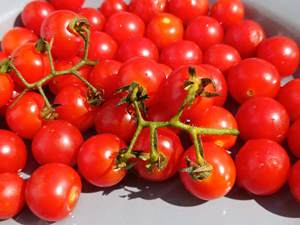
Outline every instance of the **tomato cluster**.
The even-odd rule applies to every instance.
[[[299,65],[299,49],[297,43],[287,36],[267,37],[262,26],[253,20],[245,19],[244,4],[239,0],[219,0],[211,6],[208,0],[133,0],[128,4],[121,0],[105,0],[99,9],[83,7],[84,0],[38,0],[27,3],[21,14],[24,27],[15,27],[6,32],[1,40],[0,65],[0,117],[6,122],[0,130],[0,219],[8,219],[19,213],[25,203],[34,214],[47,221],[56,221],[66,217],[76,206],[82,187],[81,178],[98,187],[110,187],[122,181],[132,166],[139,176],[149,181],[160,182],[172,177],[177,173],[187,191],[202,200],[209,200],[225,196],[235,184],[255,195],[270,195],[276,192],[288,181],[292,195],[300,203],[300,160],[293,165],[289,157],[300,158],[300,79],[294,79],[281,87],[281,78],[294,74]],[[39,166],[26,181],[18,175],[26,167],[28,150],[25,144],[25,139],[31,143],[30,149]],[[184,150],[181,138],[182,131],[188,132],[194,145]],[[235,156],[230,152],[239,140],[243,145]],[[85,140],[85,133],[92,130],[98,133]],[[289,152],[281,145],[285,139],[288,144]],[[233,114],[236,105],[239,109]]]

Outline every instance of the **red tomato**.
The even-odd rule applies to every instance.
[[[48,57],[46,53],[42,53],[36,48],[36,44],[34,43],[26,43],[13,52],[12,56],[11,61],[13,64],[19,71],[23,76],[27,82],[32,83],[36,82],[48,75],[50,72],[50,62]],[[26,87],[25,86],[22,81],[18,78],[14,71],[11,72],[12,77],[18,86],[22,87]]]
[[[277,96],[280,88],[280,76],[275,67],[271,64],[264,60],[257,58],[248,58],[243,60],[237,65],[230,70],[227,77],[228,85],[230,93],[233,98],[240,103],[242,103],[251,98],[255,96],[269,97],[273,98]]]
[[[22,139],[15,134],[9,131],[3,130],[0,129],[0,173],[4,173],[8,172],[15,173],[21,171],[25,166],[27,158],[27,152],[26,147]]]
[[[212,45],[223,42],[224,32],[222,27],[218,22],[218,21],[213,18],[206,16],[200,16],[190,22],[187,27],[185,31],[185,39],[188,40],[194,41],[203,51],[205,50]]]
[[[78,128],[67,122],[62,120],[53,120],[45,124],[37,133],[34,137],[32,144],[32,152],[34,157],[40,164],[55,163],[60,163],[72,165],[76,162],[77,153],[80,147],[84,140]]]
[[[103,97],[106,99],[110,98],[112,96],[119,86],[118,83],[119,78],[118,73],[120,69],[122,64],[120,62],[113,60],[102,60],[94,67],[88,78],[88,81],[95,87],[103,93]]]
[[[202,61],[202,52],[200,48],[193,42],[191,41],[181,40],[176,42],[175,42],[162,49],[160,56],[160,62],[165,64],[169,66],[174,69],[175,69],[183,65],[187,65],[194,64],[196,65],[201,63]]]
[[[165,74],[165,78],[169,78],[168,77],[172,72],[173,71],[172,68],[167,65],[163,64],[158,64],[158,65],[163,73]]]
[[[289,184],[290,190],[294,198],[300,203],[300,178],[300,161],[297,161],[292,168],[289,179]]]
[[[44,106],[44,100],[41,95],[34,92],[27,92],[12,108],[8,108],[6,112],[6,121],[10,129],[16,133],[23,138],[32,139],[37,132],[42,126],[43,122],[41,112]]]
[[[82,187],[80,176],[78,174],[74,169],[66,165],[57,163],[49,163],[38,168],[31,176],[27,183],[25,190],[25,196],[26,202],[28,206],[33,213],[40,218],[44,220],[51,221],[57,221],[67,217],[74,208],[78,200]]]
[[[38,0],[30,2],[29,2],[24,8],[21,15],[22,21],[25,27],[31,30],[33,30],[39,36],[40,32],[41,25],[45,18],[46,18],[55,10],[53,6],[48,2],[43,0]]]
[[[9,74],[4,73],[6,74],[0,74],[0,107],[2,107],[6,105],[11,98],[13,94],[14,86],[14,84]]]
[[[228,70],[237,64],[241,61],[241,57],[236,49],[228,45],[224,44],[216,44],[211,46],[205,51],[203,59],[204,63],[210,64],[216,67],[222,71],[225,75],[227,74]]]
[[[294,121],[300,118],[300,79],[295,79],[290,81],[282,87],[279,91],[277,98],[278,101],[285,107],[289,114],[291,121]]]
[[[59,10],[50,14],[43,22],[41,28],[41,37],[45,39],[46,41],[50,42],[53,37],[53,41],[52,52],[53,56],[59,59],[68,59],[76,55],[83,47],[83,41],[81,37],[77,34],[73,32],[69,29],[69,26],[72,21],[78,17],[78,15],[71,11],[67,10]],[[65,2],[64,0],[60,2]]]
[[[209,1],[207,0],[196,0],[198,1],[192,0],[169,0],[167,4],[167,8],[168,12],[169,12],[180,18],[185,23],[183,24],[187,24],[199,16],[207,15],[209,8]]]
[[[289,148],[294,155],[298,158],[300,158],[300,119],[297,119],[292,125],[289,129],[287,139]]]
[[[232,188],[235,182],[236,176],[236,171],[234,163],[232,159],[229,154],[221,148],[211,143],[203,143],[204,153],[205,160],[212,165],[213,169],[210,176],[202,180],[196,180],[191,177],[191,175],[186,172],[180,172],[180,178],[186,189],[192,194],[198,198],[204,200],[210,200],[225,196]],[[187,159],[196,162],[196,158],[195,151],[194,147],[190,147],[183,155],[181,159],[181,163],[180,168],[182,169],[187,167]]]
[[[11,218],[17,215],[22,209],[25,203],[24,196],[25,183],[24,180],[14,173],[1,173],[0,176],[0,220],[3,220]]]
[[[69,122],[79,128],[82,132],[87,130],[93,126],[94,122],[95,112],[95,108],[90,105],[87,98],[87,88],[83,86],[67,86],[60,91],[56,96],[54,100],[54,104],[60,105],[55,109],[58,114],[58,118]]]
[[[7,102],[4,106],[0,107],[0,116],[3,116],[4,117],[6,113],[7,109],[12,102],[14,101],[15,97],[16,97],[20,94],[16,91],[14,90],[13,89],[12,96]]]
[[[230,45],[237,49],[243,59],[244,58],[254,56],[257,48],[260,43],[264,40],[265,36],[265,34],[263,28],[257,23],[252,20],[245,20],[243,21],[230,27],[227,31],[225,35],[225,40],[224,38],[225,43]]]
[[[166,180],[170,178],[178,171],[179,163],[181,156],[184,151],[179,138],[173,131],[167,128],[162,128],[157,130],[157,150],[164,156],[167,161],[165,167],[161,169],[159,169],[156,167],[151,170],[147,169],[146,166],[150,161],[149,160],[145,161],[140,159],[138,159],[136,163],[135,168],[138,174],[144,179],[157,182]],[[134,147],[135,151],[137,151],[150,154],[150,130],[147,128],[142,131]]]
[[[139,17],[132,13],[126,12],[119,12],[114,14],[110,17],[108,19],[105,26],[105,32],[111,36],[120,44],[124,41],[135,37],[143,37],[144,35],[145,29],[145,25],[144,23]]]
[[[115,135],[119,137],[126,142],[130,142],[136,129],[136,119],[133,113],[134,109],[131,109],[131,113],[129,106],[125,104],[120,106],[117,106],[120,100],[119,96],[109,100],[104,103],[97,111],[95,119],[95,123],[96,129],[98,133],[110,133]]]
[[[211,16],[217,19],[222,25],[225,29],[242,21],[244,17],[245,11],[243,3],[239,0],[218,0],[212,7],[211,12]]]
[[[299,63],[300,52],[297,44],[294,40],[288,37],[284,36],[275,36],[267,39],[262,42],[259,46],[257,50],[257,56],[268,61],[274,65],[278,70],[281,76],[286,76],[291,75],[298,69]]]
[[[106,18],[108,18],[113,14],[122,11],[126,11],[127,9],[127,5],[125,1],[123,0],[104,0],[102,4],[101,5],[99,10],[103,13]]]
[[[237,180],[239,185],[244,188],[251,193],[258,195],[270,195],[276,192],[284,185],[288,178],[290,170],[290,163],[289,158],[285,150],[280,145],[273,141],[266,139],[256,139],[247,141],[245,145],[240,149],[237,155],[235,160],[237,171]]]
[[[157,61],[159,57],[159,53],[157,48],[154,43],[150,40],[146,38],[142,37],[137,37],[126,40],[122,43],[119,48],[118,53],[118,57],[117,57],[121,62],[125,62],[130,59],[134,57],[143,57],[151,59]]]
[[[153,17],[147,25],[146,36],[154,42],[159,49],[160,49],[169,45],[170,44],[183,39],[184,28],[181,20],[177,17],[171,14],[165,13],[159,13]]]
[[[237,120],[240,133],[240,137],[244,140],[264,138],[279,142],[283,141],[285,137],[289,127],[289,119],[288,114],[285,109],[280,103],[275,100],[271,98],[265,97],[254,97],[242,104],[238,111],[236,115],[236,120]]]
[[[80,172],[86,180],[96,186],[103,187],[109,187],[117,184],[123,179],[126,174],[126,169],[116,169],[116,159],[121,149],[125,147],[125,143],[120,139],[116,136],[111,134],[101,134],[92,137],[85,142],[82,146],[79,152],[77,164]]]
[[[95,30],[100,31],[104,28],[105,23],[105,19],[106,20],[104,16],[101,12],[94,8],[81,8],[79,11],[79,15],[80,15],[86,18],[88,21],[90,25],[91,30]]]
[[[49,0],[52,5],[57,9],[62,10],[60,9],[71,10],[77,12],[80,10],[85,1],[85,0],[53,0]]]
[[[129,11],[130,11],[138,16],[146,23],[148,23],[152,18],[154,16],[159,13],[163,12],[166,6],[167,2],[167,0],[131,0],[129,4]]]
[[[0,51],[0,62],[8,58],[6,54],[4,52]]]

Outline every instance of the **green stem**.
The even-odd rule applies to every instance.
[[[78,73],[78,71],[74,70],[72,70],[71,73],[83,82],[87,87],[91,89],[94,94],[98,93],[98,90],[87,80]]]
[[[206,164],[205,163],[203,152],[203,149],[202,142],[199,136],[194,129],[190,133],[193,139],[193,141],[195,149],[196,156],[196,160],[198,164],[198,165],[202,166]]]
[[[12,70],[14,71],[17,76],[22,82],[26,87],[27,88],[32,89],[34,85],[27,82],[26,80],[22,75],[18,69],[11,63],[9,64],[11,65],[9,65]]]
[[[153,163],[157,162],[159,155],[157,147],[157,129],[155,125],[156,124],[150,124],[150,148],[151,146],[150,151],[151,149],[150,154],[150,161]]]
[[[45,102],[45,104],[50,110],[52,107],[52,106],[47,97],[42,87],[40,86],[36,87],[38,88],[38,90],[43,98]]]

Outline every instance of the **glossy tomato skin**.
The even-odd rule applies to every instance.
[[[86,18],[88,21],[90,25],[91,30],[94,30],[101,31],[104,27],[106,20],[103,14],[98,10],[94,8],[90,8],[86,7],[87,8],[82,8],[80,9],[78,14]]]
[[[22,170],[25,166],[27,159],[27,152],[26,147],[22,139],[12,132],[5,130],[0,130],[0,173],[4,173],[8,172],[12,173],[16,173]]]
[[[65,1],[57,0],[49,0],[50,2],[56,9],[61,10],[71,10],[75,12],[78,12],[84,3],[85,0],[63,0]]]
[[[294,155],[298,158],[300,158],[300,119],[299,119],[295,121],[289,129],[287,139],[289,148]]]
[[[33,30],[39,36],[40,32],[41,25],[45,18],[47,18],[55,9],[49,2],[42,0],[36,0],[38,1],[33,1],[28,3],[24,8],[22,12],[21,17],[23,23],[25,27],[31,30]]]
[[[34,92],[27,92],[12,108],[8,108],[6,112],[6,121],[10,129],[20,136],[27,139],[32,139],[37,132],[43,125],[44,121],[41,115],[41,112],[44,106],[44,100],[41,95]]]
[[[77,153],[80,147],[84,140],[78,128],[67,122],[62,120],[54,120],[46,123],[37,133],[34,137],[32,144],[32,151],[33,155],[37,162],[41,164],[54,163],[61,163],[69,165],[73,165],[76,161]]]
[[[278,142],[282,142],[286,136],[289,126],[289,117],[287,112],[283,106],[278,102],[272,98],[264,97],[254,97],[242,104],[238,111],[236,115],[236,120],[237,120],[240,133],[240,137],[244,140],[266,138]]]
[[[15,49],[16,49],[24,44],[28,42],[34,42],[38,40],[38,36],[32,31],[28,29],[20,27],[14,27],[6,32],[3,37],[1,43],[1,48],[4,53],[8,55],[11,55]]]
[[[88,77],[88,81],[95,87],[100,91],[104,94],[103,95],[104,99],[108,99],[113,96],[114,93],[117,89],[119,87],[118,82],[119,78],[118,74],[122,64],[121,62],[114,60],[102,60],[95,66]]]
[[[180,178],[186,189],[192,194],[196,197],[203,200],[210,200],[225,196],[232,188],[235,182],[236,176],[236,171],[234,163],[230,155],[223,149],[211,143],[203,143],[204,153],[204,157],[207,162],[212,165],[213,169],[210,176],[202,180],[194,180],[188,173],[184,172],[180,172]],[[195,148],[191,147],[182,155],[180,167],[182,169],[187,167],[186,160],[187,158],[194,162],[196,161]]]
[[[194,41],[204,52],[208,47],[215,44],[220,43],[223,41],[224,34],[224,31],[222,27],[219,23],[218,21],[213,18],[206,16],[200,16],[190,22],[186,28],[184,36],[186,40]]]
[[[125,147],[125,143],[120,139],[116,136],[111,134],[101,134],[92,137],[87,140],[82,146],[79,152],[78,157],[77,165],[81,174],[87,181],[96,186],[101,187],[110,187],[117,184],[123,179],[126,174],[126,169],[115,169],[116,163],[116,158],[119,153],[121,149]]]
[[[203,16],[208,14],[209,4],[208,0],[196,0],[198,1],[190,0],[169,0],[167,6],[167,11],[171,13],[178,17],[182,20],[184,24],[188,24],[191,21],[199,16]]]
[[[278,101],[285,107],[289,114],[291,121],[294,121],[300,118],[300,79],[297,78],[290,81],[282,87],[280,89],[277,98]]]
[[[165,78],[167,79],[168,77],[172,72],[173,71],[171,67],[165,64],[159,63],[158,65],[163,73],[165,74]]]
[[[164,11],[167,3],[167,0],[154,0],[156,1],[150,0],[131,0],[128,7],[129,11],[139,16],[146,24],[151,20],[153,16]]]
[[[292,194],[296,201],[300,203],[300,188],[299,190],[300,184],[300,178],[299,180],[300,174],[300,161],[297,161],[292,168],[291,171],[289,179],[289,184],[290,190]]]
[[[60,105],[55,109],[58,114],[58,118],[62,120],[66,120],[77,127],[83,132],[87,130],[93,126],[95,114],[95,108],[88,103],[87,94],[88,89],[84,86],[67,86],[60,91],[56,96],[54,100],[54,104]]]
[[[23,76],[28,83],[33,83],[38,81],[46,76],[50,73],[50,62],[48,57],[46,53],[42,53],[36,48],[36,44],[34,43],[26,43],[14,51],[12,55],[12,59],[11,60],[13,64]],[[21,87],[25,87],[25,86],[22,81],[18,78],[14,71],[13,72],[12,70],[11,75],[14,81]]]
[[[115,13],[122,11],[127,11],[127,5],[125,1],[123,0],[104,0],[99,9],[104,15],[107,18],[114,14]]]
[[[50,42],[53,37],[53,45],[51,50],[54,57],[58,59],[68,59],[75,56],[83,47],[83,41],[79,35],[71,31],[69,25],[78,15],[72,11],[66,10],[57,10],[50,14],[43,22],[41,28],[41,37],[45,39],[46,41]]]
[[[274,65],[278,70],[281,76],[287,76],[291,75],[298,69],[299,63],[299,59],[300,55],[299,48],[296,42],[290,38],[285,36],[274,36],[264,40],[259,46],[257,50],[257,57],[264,59],[268,61]]]
[[[25,190],[25,196],[26,202],[28,206],[33,213],[40,218],[44,220],[51,221],[57,221],[62,219],[68,216],[70,212],[74,209],[78,200],[82,187],[80,176],[78,174],[73,168],[63,164],[55,163],[50,163],[40,167],[35,171],[27,182]]]
[[[14,88],[14,83],[10,76],[11,75],[4,73],[6,74],[0,74],[0,107],[2,107],[6,105],[11,98],[13,94]]]
[[[157,48],[153,42],[149,39],[142,37],[136,37],[127,40],[122,43],[119,48],[117,56],[117,59],[122,62],[125,62],[130,59],[134,57],[143,57],[151,59],[155,61],[157,61],[159,57],[159,53]]]
[[[241,0],[218,0],[212,7],[211,12],[211,16],[217,19],[222,25],[225,29],[229,28],[229,27],[238,23],[242,21],[244,17],[245,13],[244,5],[243,4]]]
[[[151,170],[147,169],[146,166],[150,161],[145,161],[138,159],[135,166],[135,169],[139,175],[141,177],[147,180],[159,182],[166,180],[170,178],[178,171],[180,158],[183,152],[184,151],[179,138],[176,133],[171,130],[167,128],[162,128],[157,130],[158,144],[157,150],[166,158],[167,162],[166,166],[162,169],[154,168]],[[141,133],[135,145],[134,150],[146,153],[150,153],[150,129],[144,129]]]
[[[22,209],[25,203],[24,195],[25,185],[25,181],[21,178],[15,173],[1,173],[0,176],[0,220],[5,220],[13,217],[17,215]]]
[[[265,33],[263,29],[260,24],[257,23],[252,20],[244,20],[239,23],[230,27],[227,31],[225,35],[224,42],[232,46],[236,49],[237,49],[243,59],[244,58],[250,57],[255,55],[257,47],[265,38]]]
[[[158,48],[161,49],[164,47],[168,46],[170,44],[183,39],[184,28],[181,19],[171,14],[167,13],[160,13],[156,15],[150,20],[150,21],[147,26],[146,32],[146,36],[155,43]]]
[[[231,95],[237,102],[242,103],[251,98],[257,96],[275,98],[279,92],[280,86],[280,76],[278,72],[274,66],[268,62],[264,60],[257,58],[248,58],[243,60],[229,71],[227,78],[229,90]]]
[[[110,17],[108,19],[105,26],[105,32],[116,40],[118,44],[120,44],[124,41],[135,37],[143,37],[144,35],[145,29],[145,25],[143,21],[139,17],[132,13],[126,12],[119,12],[114,14]]]
[[[238,64],[241,60],[241,58],[237,50],[234,48],[228,45],[224,44],[216,44],[211,46],[207,49],[206,50],[204,54],[203,61],[204,63],[213,65],[219,69],[226,75],[228,71],[229,70],[234,66]]]
[[[235,160],[237,171],[237,181],[240,186],[244,188],[251,193],[257,195],[270,195],[276,192],[284,185],[288,178],[290,170],[290,161],[288,156],[285,150],[280,145],[273,141],[266,139],[256,139],[247,141],[245,145],[240,149],[237,155]]]
[[[193,42],[192,41],[180,40],[169,45],[161,50],[160,58],[160,62],[165,64],[169,66],[173,69],[175,69],[183,65],[188,65],[192,64],[196,65],[201,63],[202,61],[202,52],[200,48]]]

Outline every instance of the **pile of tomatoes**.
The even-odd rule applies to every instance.
[[[157,150],[167,159],[163,168],[147,167],[148,162],[140,158],[133,158],[130,163],[138,175],[147,180],[158,182],[168,179],[178,172],[183,185],[190,193],[203,200],[209,200],[224,196],[236,185],[255,195],[270,195],[276,192],[287,182],[295,199],[300,202],[300,161],[295,160],[300,157],[300,79],[294,79],[281,87],[281,79],[295,73],[299,64],[299,50],[295,41],[286,36],[267,37],[260,23],[245,18],[244,4],[239,0],[219,0],[211,6],[207,0],[132,0],[128,5],[122,0],[106,0],[97,8],[83,8],[84,0],[35,0],[24,6],[21,16],[24,27],[14,27],[5,33],[1,41],[0,108],[2,129],[0,129],[0,219],[7,219],[15,216],[26,204],[33,213],[44,220],[56,221],[65,217],[74,209],[81,192],[83,179],[98,187],[110,187],[122,181],[128,169],[116,167],[120,154],[130,143],[138,125],[137,116],[131,104],[118,105],[124,94],[114,94],[118,89],[136,82],[147,91],[145,119],[149,121],[168,121],[177,113],[187,95],[185,84],[189,78],[190,68],[194,69],[198,78],[206,78],[214,82],[205,86],[204,93],[216,93],[212,96],[199,95],[192,104],[185,108],[180,118],[181,122],[198,127],[239,129],[240,136],[209,134],[201,136],[205,161],[213,167],[211,173],[202,179],[196,179],[186,170],[197,162],[194,145],[184,151],[180,130],[172,128],[159,128],[157,132]],[[101,105],[95,105],[89,98],[89,87],[71,71],[68,75],[54,77],[43,86],[55,109],[56,119],[48,119],[45,107],[48,99],[36,89],[23,92],[31,84],[45,78],[52,71],[62,71],[72,69],[84,56],[84,48],[88,48],[88,60],[98,62],[95,66],[85,65],[75,71],[100,92],[103,100]],[[87,46],[79,34],[70,29],[71,22],[79,18],[87,18],[91,35]],[[142,129],[133,149],[142,155],[150,152],[150,129]],[[26,167],[28,151],[40,165],[26,181],[18,175]],[[38,46],[40,37],[51,44],[51,54],[41,50]],[[242,144],[236,155],[232,155],[231,150],[239,139]],[[231,112],[234,106],[239,107],[235,115]]]

